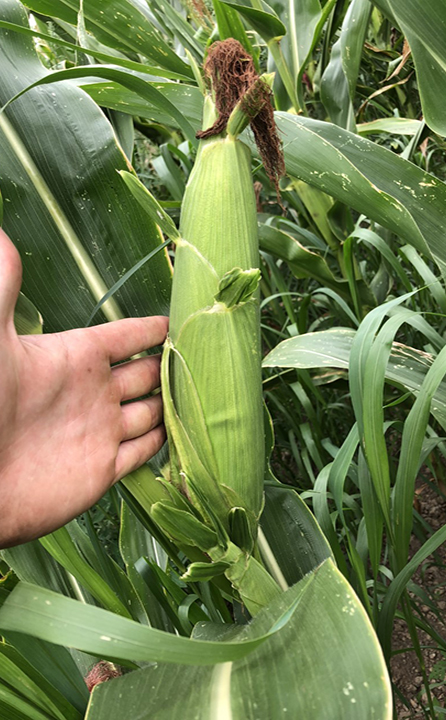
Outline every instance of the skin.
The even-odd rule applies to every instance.
[[[142,465],[160,449],[165,440],[165,430],[162,421],[162,403],[160,395],[122,405],[123,401],[140,397],[159,387],[159,356],[143,357],[112,368],[113,363],[121,362],[164,341],[168,325],[167,317],[131,318],[94,327],[44,335],[18,336],[13,323],[14,309],[21,283],[22,267],[19,254],[4,232],[0,230],[0,508],[0,548],[16,545],[44,535],[60,527],[96,503],[114,483]]]

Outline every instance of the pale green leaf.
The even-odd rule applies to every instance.
[[[349,328],[333,328],[333,329],[296,336],[282,342],[267,355],[263,363],[265,367],[293,367],[302,369],[319,368],[339,368],[347,370],[349,366],[350,353],[355,335],[355,331]],[[394,343],[386,370],[386,377],[389,382],[400,384],[415,394],[418,393],[427,372],[433,363],[434,357],[427,353],[400,343]],[[446,382],[443,381],[434,395],[431,412],[442,426],[446,430]]]
[[[443,273],[446,273],[446,247],[444,241],[444,234],[446,227],[446,185],[420,168],[374,143],[328,123],[280,112],[276,116],[283,143],[287,172],[320,189],[391,230],[403,240],[411,244],[421,253],[433,256]]]
[[[229,626],[198,625],[193,636],[219,641],[222,646],[235,638],[245,644],[254,633],[266,630],[276,616],[289,606],[291,599],[301,598],[291,619],[280,631],[244,659],[205,668],[194,668],[175,665],[159,665],[155,668],[146,668],[125,677],[98,687],[93,693],[86,720],[108,720],[111,712],[137,717],[141,720],[182,720],[192,718],[196,720],[270,720],[274,718],[298,717],[321,720],[369,720],[373,717],[390,720],[392,714],[389,681],[380,650],[362,606],[331,560],[326,560],[316,572],[305,578],[258,615],[252,623],[243,629]],[[324,679],[314,691],[314,676]]]
[[[278,606],[278,611],[266,615],[266,622],[254,626],[249,638],[237,638],[229,642],[213,642],[194,640],[178,636],[145,626],[123,617],[97,607],[79,602],[28,583],[20,582],[11,593],[0,609],[0,630],[10,632],[22,632],[55,644],[78,648],[86,652],[123,661],[133,661],[181,663],[193,665],[205,665],[237,660],[244,657],[285,626],[297,610],[309,585],[308,576],[301,585]]]

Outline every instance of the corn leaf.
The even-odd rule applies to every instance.
[[[105,65],[87,65],[57,71],[47,74],[21,90],[12,98],[8,99],[8,103],[16,100],[23,94],[38,86],[55,83],[65,80],[77,79],[87,77],[97,77],[114,81],[126,88],[135,92],[146,100],[155,105],[159,105],[163,111],[172,117],[183,130],[193,145],[196,143],[195,132],[179,109],[172,103],[153,85],[147,82],[144,76],[138,76],[124,69]]]
[[[45,677],[28,662],[10,645],[0,644],[0,675],[2,682],[7,683],[18,694],[25,698],[37,708],[58,720],[81,720],[81,715],[45,678]]]
[[[177,80],[190,81],[190,76],[185,75],[173,72],[160,67],[151,66],[138,62],[133,61],[126,58],[121,54],[117,52],[110,54],[101,52],[92,47],[86,47],[63,40],[60,37],[43,32],[38,32],[37,30],[17,24],[1,20],[0,27],[18,33],[45,40],[58,46],[73,50],[77,52],[83,52],[98,60],[108,63],[112,63],[138,72],[143,72],[162,77]],[[88,40],[89,44],[93,45],[93,38],[89,36]]]
[[[284,341],[268,354],[263,363],[265,367],[291,367],[303,369],[318,368],[341,368],[347,370],[349,366],[350,353],[355,335],[355,331],[349,328],[335,328],[328,330],[300,335]],[[435,359],[432,355],[400,343],[394,343],[385,373],[386,378],[389,382],[396,383],[417,394],[426,374]],[[445,430],[446,428],[446,382],[442,381],[434,395],[431,410],[432,414]]]
[[[144,626],[131,620],[99,608],[79,602],[28,583],[21,582],[16,586],[0,609],[0,630],[7,632],[21,632],[60,645],[77,648],[100,657],[110,657],[124,662],[135,661],[180,663],[194,665],[205,665],[237,660],[244,657],[285,627],[294,615],[310,584],[310,578],[306,578],[283,601],[275,605],[276,610],[266,615],[266,622],[255,623],[248,638],[236,637],[225,642],[189,639]]]
[[[442,272],[446,273],[446,250],[443,238],[446,221],[446,185],[433,176],[376,144],[331,124],[284,113],[276,113],[277,122],[282,135],[287,172],[320,189],[378,222],[412,245],[420,252],[428,256],[432,255]]]
[[[139,52],[147,57],[156,64],[176,72],[186,75],[191,76],[191,72],[187,64],[166,43],[151,21],[150,17],[138,3],[132,3],[125,0],[111,0],[105,5],[99,0],[84,0],[82,6],[86,29],[94,33],[97,38],[106,45],[124,52]],[[27,7],[36,12],[48,16],[57,18],[76,26],[79,9],[79,0],[30,0],[25,3]]]
[[[228,638],[248,642],[254,632],[264,631],[289,604],[291,599],[301,598],[290,621],[276,634],[244,659],[204,668],[194,668],[175,665],[159,665],[155,668],[146,668],[113,682],[102,685],[94,691],[85,720],[107,720],[112,710],[118,714],[124,712],[144,720],[155,717],[160,720],[174,720],[193,717],[199,720],[213,720],[220,717],[235,720],[264,720],[289,716],[330,720],[361,720],[374,716],[387,720],[391,718],[390,688],[380,651],[362,607],[345,580],[330,560],[326,560],[316,572],[311,573],[259,614],[252,623],[243,629],[220,625],[198,624],[193,637],[219,641],[223,647]],[[314,692],[314,673],[325,679]],[[132,692],[126,690],[131,684]]]
[[[369,0],[354,0],[349,6],[342,25],[340,38],[332,47],[330,62],[326,68],[321,79],[321,97],[332,121],[338,125],[354,132],[356,128],[352,101],[354,99],[357,79],[367,28],[372,7]]]
[[[393,623],[398,603],[411,578],[421,563],[446,541],[446,527],[443,527],[438,530],[426,541],[394,579],[388,588],[380,615],[378,627],[378,632],[385,656],[390,657],[391,644]]]
[[[416,0],[375,0],[375,4],[379,7],[398,24],[408,40],[414,59],[417,72],[417,81],[419,88],[423,110],[426,122],[434,131],[442,135],[446,135],[446,103],[444,91],[444,83],[446,68],[446,23],[443,0],[431,0],[426,6]]]
[[[312,571],[331,555],[330,548],[313,515],[295,490],[288,486],[269,481],[265,489],[265,505],[261,518],[261,526],[267,545],[260,537],[260,550],[264,563],[277,579],[277,567],[282,577],[282,587],[296,583],[308,573]]]
[[[229,0],[223,0],[228,6],[236,10],[240,15],[246,19],[251,26],[267,43],[281,38],[286,35],[286,27],[279,18],[266,3],[263,3],[264,10],[259,9],[228,1]]]
[[[34,668],[34,672],[26,671],[32,676],[37,673],[43,675],[43,680],[39,679],[39,685],[46,690],[46,694],[55,699],[62,698],[79,712],[84,714],[88,701],[88,691],[82,675],[77,666],[70,651],[64,647],[55,645],[19,632],[4,632],[7,642],[13,646],[15,652],[19,654],[21,659],[16,661],[23,667],[30,665]],[[47,687],[47,683],[55,690],[53,692]],[[63,700],[60,705],[64,705]]]
[[[14,315],[14,322],[17,333],[23,335],[34,334],[38,334],[42,333],[43,319],[40,313],[31,301],[22,293],[20,293],[16,304]]]
[[[128,169],[127,162],[117,145],[111,126],[97,107],[84,93],[71,85],[58,84],[49,89],[32,90],[0,115],[0,144],[2,155],[0,186],[4,201],[4,229],[18,246],[24,265],[24,293],[39,309],[45,319],[46,330],[52,331],[85,325],[95,305],[125,272],[163,241],[159,232],[117,176],[116,171]],[[166,254],[158,254],[102,306],[102,318],[114,319],[128,315],[144,315],[150,312],[162,314],[167,310],[170,292],[170,269]],[[47,74],[37,57],[31,38],[0,29],[0,104],[4,103],[25,86]],[[6,0],[1,4],[0,19],[27,26],[26,15],[17,0]]]
[[[130,612],[104,578],[85,561],[72,539],[66,527],[63,527],[40,539],[40,542],[46,550],[82,584],[104,607],[125,617],[131,617]]]
[[[258,62],[258,55],[252,46],[238,13],[226,3],[221,0],[213,0],[213,4],[220,40],[231,38],[238,40],[247,51],[254,56],[254,62]]]
[[[318,22],[321,16],[321,5],[319,0],[305,0],[298,2],[291,0],[277,0],[271,4],[274,8],[286,27],[287,32],[281,43],[282,52],[293,75],[297,77],[310,51]]]
[[[135,92],[112,81],[102,82],[97,78],[86,78],[76,80],[79,85],[98,105],[127,113],[134,116],[145,118],[150,121],[176,127],[182,130],[182,121],[179,123],[179,116],[175,117],[164,110],[162,106],[150,102],[147,97],[143,98]],[[202,115],[202,95],[199,88],[186,84],[178,84],[156,80],[150,81],[147,76],[146,82],[153,83],[166,100],[181,109],[181,113],[196,130],[200,127]]]

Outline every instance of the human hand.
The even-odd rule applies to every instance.
[[[121,401],[135,399],[159,387],[159,356],[143,357],[112,368],[111,365],[162,343],[166,336],[168,321],[167,317],[132,318],[89,328],[44,335],[18,336],[14,326],[14,309],[21,283],[22,268],[19,253],[0,228],[0,477],[0,548],[19,544],[53,531],[93,505],[117,481],[143,464],[160,449],[165,439],[161,395],[123,405]]]

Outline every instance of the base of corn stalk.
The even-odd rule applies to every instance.
[[[172,505],[160,502],[152,506],[151,516],[160,528],[176,543],[182,545],[196,545],[211,562],[192,562],[181,578],[184,582],[196,582],[207,581],[224,574],[238,594],[252,616],[254,615],[281,593],[281,589],[262,564],[249,553],[239,548],[232,542],[221,527],[215,532],[197,518],[193,511],[187,512]]]

